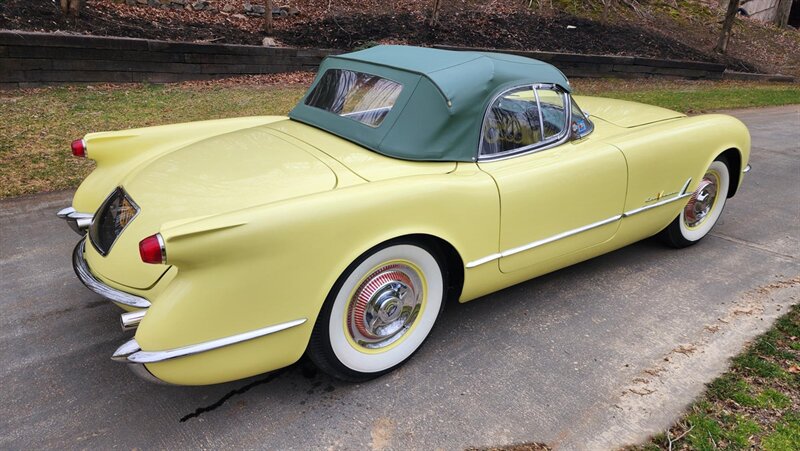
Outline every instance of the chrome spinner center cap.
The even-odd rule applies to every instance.
[[[414,323],[422,306],[421,279],[418,273],[410,267],[402,264],[390,264],[375,271],[357,288],[347,312],[348,329],[352,338],[358,345],[372,349],[385,347],[402,337]]]

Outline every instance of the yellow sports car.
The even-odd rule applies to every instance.
[[[343,380],[362,381],[387,373],[407,361],[427,338],[448,298],[464,302],[658,234],[671,247],[694,245],[710,231],[749,169],[750,137],[743,123],[724,114],[689,117],[666,109],[618,100],[572,96],[569,82],[557,68],[540,61],[502,54],[449,51],[401,46],[380,46],[326,58],[307,93],[287,117],[248,117],[89,134],[72,144],[72,154],[97,161],[97,169],[80,185],[72,203],[58,214],[83,237],[72,254],[76,273],[86,286],[128,311],[121,316],[123,329],[135,329],[135,336],[118,348],[113,357],[147,379],[196,386],[234,380],[288,366],[305,354],[323,370]]]

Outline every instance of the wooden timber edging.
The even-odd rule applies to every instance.
[[[499,49],[455,47],[451,46],[434,46],[438,48],[452,50],[484,51],[505,53],[537,59],[552,64],[562,71],[567,77],[597,77],[620,78],[634,78],[652,76],[695,79],[721,79],[726,68],[723,64],[704,62],[661,59],[627,56],[593,55],[547,52],[509,50]]]
[[[343,52],[337,50],[158,41],[143,39],[0,30],[0,88],[12,88],[81,83],[114,83],[141,82],[162,83],[212,79],[251,74],[264,74],[302,70],[315,71],[325,56]],[[531,57],[553,64],[570,77],[609,77],[628,78],[652,76],[699,79],[722,79],[725,75],[725,66],[717,63],[669,60],[626,56],[587,55],[562,53],[436,46],[442,49],[492,51]]]
[[[161,83],[211,79],[250,74],[264,74],[316,69],[325,56],[342,52],[335,50],[176,42],[140,39],[0,30],[0,87],[11,88],[61,84],[109,82],[114,83],[137,82]]]

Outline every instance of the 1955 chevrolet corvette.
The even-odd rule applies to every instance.
[[[198,385],[234,380],[288,366],[305,354],[321,369],[343,380],[362,381],[387,373],[407,361],[424,342],[449,297],[464,302],[655,235],[678,249],[695,243],[708,234],[749,169],[750,137],[745,125],[732,117],[714,114],[691,117],[666,109],[620,100],[573,96],[567,78],[552,65],[506,54],[449,51],[401,46],[382,46],[326,58],[308,92],[287,117],[247,117],[90,134],[72,143],[72,154],[96,160],[97,167],[78,188],[71,206],[58,213],[83,237],[73,252],[73,264],[78,277],[89,288],[123,308],[122,327],[136,332],[111,356],[147,379],[175,384]]]

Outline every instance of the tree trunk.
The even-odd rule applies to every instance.
[[[72,16],[74,18],[78,17],[83,6],[84,0],[60,0],[60,6],[63,14]]]
[[[723,54],[726,52],[732,29],[739,5],[739,0],[729,0],[727,9],[721,32],[718,42],[714,50]]]
[[[434,0],[431,17],[430,22],[431,26],[435,25],[438,21],[439,12],[441,0]]]
[[[780,0],[777,6],[776,16],[774,22],[778,27],[782,28],[786,28],[788,24],[789,19],[793,1],[791,0]]]
[[[608,22],[608,19],[610,7],[613,0],[602,0],[603,5],[602,22],[604,23]]]
[[[273,36],[273,17],[272,13],[273,5],[273,0],[266,0],[266,5],[265,9],[266,9],[264,17],[264,30],[268,36]]]

